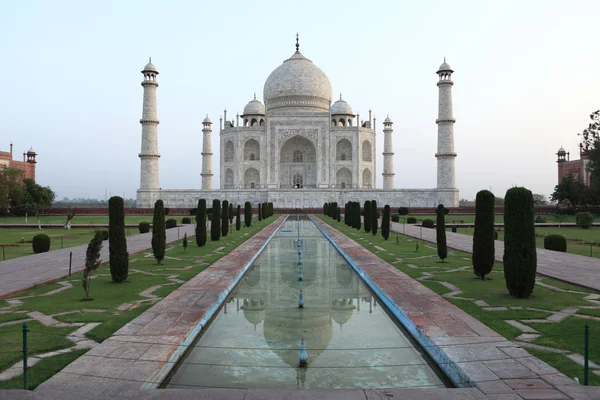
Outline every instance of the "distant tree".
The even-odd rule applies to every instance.
[[[250,227],[251,226],[252,214],[252,210],[251,203],[247,201],[246,203],[245,201],[245,216],[244,223],[246,227]]]
[[[443,204],[439,204],[436,210],[437,217],[436,220],[436,239],[438,256],[443,262],[447,257],[448,252],[447,245],[446,235],[445,220],[445,208]]]
[[[376,199],[371,201],[370,215],[371,219],[371,223],[370,228],[373,235],[377,235],[378,225],[378,208]]]
[[[464,198],[459,200],[459,207],[472,207],[474,204],[474,202],[470,200]]]
[[[576,179],[576,177],[572,174],[568,174],[562,178],[559,184],[555,186],[554,191],[551,196],[551,201],[560,203],[566,200],[570,203],[572,207],[576,210],[579,205],[585,202],[586,194],[586,188],[584,184]]]
[[[228,215],[230,224],[233,223],[234,213],[233,207],[233,203],[231,201],[229,204]]]
[[[591,121],[586,129],[580,134],[582,137],[582,147],[589,161],[588,167],[590,174],[590,196],[593,204],[600,204],[600,109],[591,113],[590,116]]]
[[[371,227],[371,202],[372,201],[368,200],[364,202],[364,230],[366,233],[370,233]]]
[[[495,206],[504,206],[505,202],[505,199],[500,197],[495,197],[495,203],[494,201]]]
[[[265,202],[263,203],[262,204],[262,213],[263,219],[265,219],[269,216],[267,212],[267,203]]]
[[[545,195],[541,194],[533,194],[533,199],[535,207],[536,206],[541,205],[545,205],[549,204],[549,203]]]
[[[229,214],[228,216],[229,208],[229,203],[226,199],[222,202],[221,231],[221,235],[222,237],[226,237],[229,231]]]
[[[215,198],[213,201],[211,220],[211,241],[216,241],[220,240],[221,230],[221,202]]]
[[[361,228],[361,206],[359,202],[355,202],[355,228],[358,230],[362,229]]]
[[[206,199],[199,199],[198,204],[196,215],[196,225],[195,229],[196,237],[196,242],[197,246],[202,247],[206,245],[207,238],[206,223]]]
[[[103,246],[103,235],[102,231],[96,231],[94,236],[88,245],[86,252],[85,266],[83,272],[82,285],[85,292],[85,301],[90,301],[89,297],[90,287],[92,272],[98,268],[101,264],[100,256],[100,252]]]
[[[529,297],[534,290],[537,262],[533,199],[532,192],[522,187],[513,187],[506,192],[504,214],[504,275],[508,291],[513,297],[524,298]]]
[[[328,204],[326,201],[323,205],[323,215],[328,215]]]
[[[160,199],[155,202],[152,229],[152,238],[151,242],[154,256],[158,264],[161,264],[166,252],[166,236],[165,213],[164,202]]]
[[[482,190],[477,193],[476,199],[475,222],[473,240],[473,248],[472,259],[474,274],[482,280],[485,280],[485,276],[491,273],[495,260],[495,245],[494,236],[495,232],[494,223],[494,194],[486,190]]]
[[[71,228],[71,222],[75,215],[76,209],[77,208],[71,208],[69,205],[67,213],[67,218],[63,226],[64,229],[70,230]]]
[[[128,275],[128,255],[125,231],[124,203],[122,198],[118,196],[114,196],[109,199],[108,207],[109,209],[109,262],[112,281],[115,283],[121,283],[127,279]]]
[[[182,242],[184,250],[185,251],[187,250],[188,242],[187,235],[187,231],[185,234],[184,232],[183,244]]]
[[[22,192],[22,185],[23,187],[22,179],[24,174],[22,169],[6,166],[2,166],[0,169],[0,209],[7,210],[12,207],[15,207],[19,202]]]
[[[390,231],[390,218],[391,210],[389,205],[385,205],[383,211],[381,229],[381,233],[384,240],[388,240],[389,235]]]
[[[262,217],[262,206],[259,202],[257,209],[258,213],[258,219],[259,223],[263,218]]]
[[[235,225],[236,227],[236,231],[239,231],[241,227],[241,207],[242,206],[238,205],[236,211],[236,221]]]
[[[23,212],[35,215],[38,223],[38,229],[41,229],[41,223],[39,218],[39,214],[42,209],[50,208],[55,197],[55,194],[50,187],[42,187],[31,179],[27,178],[23,180],[22,192],[20,196],[19,204],[18,208]]]
[[[337,222],[340,222],[341,220],[341,210],[339,206],[338,205],[337,212]]]

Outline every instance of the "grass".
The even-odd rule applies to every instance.
[[[343,222],[339,223],[327,217],[320,218],[381,258],[413,278],[422,278],[426,272],[432,276],[419,281],[441,296],[453,291],[437,281],[450,283],[463,291],[458,297],[472,299],[468,300],[448,298],[449,301],[511,341],[522,332],[504,321],[507,320],[543,319],[549,316],[551,311],[557,311],[569,306],[591,306],[595,305],[583,299],[590,293],[598,292],[545,277],[537,277],[543,282],[558,288],[579,293],[560,292],[536,285],[532,296],[527,299],[517,299],[508,295],[503,274],[503,267],[501,263],[496,263],[489,279],[484,281],[478,280],[472,272],[471,254],[457,251],[451,249],[446,263],[439,262],[435,243],[424,242],[412,237],[398,235],[398,244],[394,233],[386,242],[382,237],[379,230],[377,235],[347,227]],[[528,324],[541,333],[541,337],[535,342],[546,346],[565,349],[579,354],[583,354],[583,319],[571,316],[560,323]],[[503,311],[487,311],[474,303],[474,300],[483,300],[492,306],[517,307]],[[600,332],[600,321],[591,321],[591,332]],[[582,309],[580,314],[594,314],[600,310]],[[600,345],[596,345],[596,349],[593,357],[600,357]],[[558,369],[565,373],[570,373],[570,369]],[[546,361],[545,355],[540,355],[541,360]],[[418,252],[415,246],[419,243]],[[554,357],[547,360],[554,361]],[[528,310],[532,308],[540,310]]]
[[[30,318],[27,314],[23,313],[16,313],[18,314],[12,313],[8,313],[10,314],[0,314],[0,323],[2,323],[20,320]]]
[[[71,222],[73,224],[108,224],[108,215],[77,215],[77,213]],[[138,224],[145,221],[151,223],[152,223],[153,215],[125,215],[125,224]],[[40,220],[41,224],[64,224],[66,220],[66,216],[53,215],[49,216],[41,215]],[[25,224],[25,217],[11,216],[0,217],[0,224]],[[166,219],[172,218],[177,220],[180,224],[183,217],[189,217],[193,220],[195,216],[186,215],[174,216],[167,215]],[[38,225],[35,216],[29,216],[27,220],[28,224]]]
[[[582,366],[562,354],[553,353],[551,352],[533,349],[527,349],[528,352],[537,358],[542,359],[547,363],[556,369],[564,373],[568,377],[572,379],[577,377],[581,385],[584,382],[583,377],[584,374]],[[588,385],[600,386],[600,376],[597,375],[590,371],[588,377],[589,375]]]
[[[475,214],[451,214],[446,215],[446,223],[460,223],[461,220],[463,224],[464,223],[474,223],[475,218]],[[415,217],[419,222],[425,219],[431,219],[436,220],[436,214],[410,214],[401,216],[400,217],[400,222],[402,222],[404,218]],[[546,220],[547,223],[553,223],[557,222],[552,214],[545,214],[541,216],[543,216]],[[575,215],[565,215],[563,222],[575,223]],[[495,214],[495,223],[504,223],[504,214]]]

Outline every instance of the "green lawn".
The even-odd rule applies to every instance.
[[[475,218],[475,214],[455,214],[451,213],[446,216],[446,223],[474,223]],[[400,222],[402,222],[403,218],[414,217],[420,222],[425,219],[429,219],[436,220],[436,214],[410,214],[405,216],[400,216]],[[554,215],[549,215],[545,214],[540,216],[545,218],[547,223],[553,223],[557,222]],[[504,223],[504,214],[495,214],[495,223]],[[563,222],[575,222],[575,216],[571,215],[565,215]],[[397,207],[396,209],[392,209],[393,213],[397,212]]]
[[[471,264],[471,254],[450,250],[447,262],[443,263],[439,262],[435,243],[424,242],[414,238],[392,233],[387,241],[383,239],[379,230],[376,236],[364,232],[364,226],[360,231],[346,226],[343,222],[339,223],[326,216],[321,219],[342,232],[378,256],[413,278],[421,278],[428,274],[432,275],[419,281],[438,294],[443,295],[454,291],[439,282],[444,282],[455,286],[463,292],[455,296],[466,299],[448,298],[448,300],[511,341],[521,334],[520,330],[508,324],[504,320],[516,320],[545,319],[553,312],[572,306],[598,306],[584,299],[590,293],[600,293],[544,277],[539,277],[538,281],[572,292],[563,292],[536,285],[532,296],[527,299],[512,298],[507,292],[501,263],[496,263],[489,279],[484,281],[475,278]],[[542,335],[535,342],[549,347],[566,349],[574,353],[582,354],[582,341],[584,319],[574,316],[566,319],[559,323],[547,323],[529,324]],[[577,376],[582,380],[582,366],[576,374],[573,367],[569,362],[561,362],[557,368],[570,377]],[[487,310],[473,301],[482,300],[492,307],[507,307],[507,310],[497,311]],[[599,343],[600,321],[593,321],[592,330],[595,334],[595,343]],[[600,309],[580,309],[579,316],[600,314]],[[555,354],[544,352],[538,356],[544,361],[555,362]],[[596,352],[593,359],[600,357],[600,346],[596,346]],[[594,380],[595,384],[600,384],[599,380]],[[568,361],[572,361],[563,356]]]
[[[57,321],[68,323],[80,323],[99,322],[100,325],[88,332],[85,336],[98,342],[102,342],[123,326],[181,285],[168,279],[169,275],[186,282],[274,221],[278,217],[274,216],[260,222],[254,220],[252,227],[231,232],[219,241],[213,242],[209,240],[205,246],[201,248],[196,245],[194,237],[190,237],[187,250],[183,249],[181,240],[167,245],[166,257],[162,265],[157,265],[151,249],[130,257],[129,274],[127,281],[121,284],[111,283],[109,266],[105,265],[95,271],[90,288],[90,302],[82,301],[85,296],[81,284],[82,273],[78,273],[61,280],[71,283],[73,287],[51,295],[43,295],[52,290],[63,287],[57,283],[37,287],[13,297],[22,301],[22,305],[12,307],[11,313],[0,314],[0,322],[16,320],[24,317],[23,311],[37,311],[47,315],[68,312],[70,313],[54,317]],[[30,321],[29,346],[31,354],[40,354],[48,351],[72,347],[74,343],[65,337],[79,327],[46,327],[35,321]],[[0,327],[0,342],[6,350],[0,352],[0,372],[22,359],[22,336],[21,323]],[[30,388],[34,388],[83,353],[79,351],[44,359],[30,369]],[[0,381],[0,388],[19,388],[24,384],[21,376],[7,381]],[[151,294],[158,296],[153,299],[141,296],[141,292],[155,285],[164,285]],[[124,303],[129,303],[133,306],[124,312],[116,309]],[[2,299],[0,306],[5,307],[10,305]],[[97,312],[83,311],[89,309],[99,310]]]
[[[562,372],[567,376],[572,379],[576,377],[579,379],[580,384],[584,384],[582,367],[577,363],[562,354],[551,353],[551,352],[532,349],[527,349],[527,351],[537,358],[542,359],[551,366]],[[600,377],[590,371],[588,385],[600,386]]]
[[[75,224],[108,224],[108,215],[77,215],[77,213],[70,223]],[[125,215],[125,224],[137,224],[144,221],[152,223],[153,215]],[[40,220],[42,224],[64,224],[66,220],[66,216],[61,216],[54,215],[50,216],[40,216]],[[21,224],[25,223],[25,217],[9,216],[2,216],[0,219],[0,224]],[[175,216],[167,215],[166,219],[172,218],[177,220],[180,224],[183,217],[189,217],[193,220],[195,216],[185,215],[177,215]],[[37,224],[37,220],[34,215],[27,218],[27,223],[32,224]]]

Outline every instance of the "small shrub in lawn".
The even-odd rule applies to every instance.
[[[546,218],[543,217],[539,215],[535,217],[535,223],[547,223]]]
[[[191,224],[192,222],[190,217],[183,217],[182,220],[182,224]]]
[[[176,227],[177,227],[177,221],[174,219],[168,219],[166,222],[166,228],[169,229]]]
[[[586,229],[588,229],[592,227],[593,221],[594,219],[591,213],[587,212],[581,212],[577,214],[576,215],[576,225],[581,228]]]
[[[567,248],[567,242],[565,237],[561,235],[554,234],[544,237],[544,248],[550,250],[562,252],[566,252]]]
[[[457,232],[457,227],[455,226],[452,227],[452,232],[455,233]]]
[[[102,241],[103,240],[108,240],[108,235],[109,237],[108,230],[97,230],[94,232],[100,232]]]
[[[35,236],[34,235],[32,242],[32,247],[35,254],[39,253],[48,252],[50,248],[51,241],[49,236],[45,234],[39,234]]]
[[[494,231],[494,240],[498,240],[499,233],[497,232],[499,231]]]
[[[409,209],[406,207],[399,207],[398,210],[398,215],[408,215],[409,213]]]
[[[406,223],[411,224],[415,224],[417,223],[417,219],[414,217],[409,217],[406,219]]]
[[[189,210],[189,214],[192,215],[196,215],[198,209],[196,208],[192,208]]]
[[[435,223],[434,222],[434,221],[430,219],[426,219],[422,221],[422,226],[426,228],[434,228]]]
[[[184,233],[183,243],[183,247],[185,251],[186,250],[188,245],[187,233]]]
[[[392,215],[391,217],[391,221],[394,222],[398,223],[400,219],[399,215]]]
[[[148,222],[140,222],[138,226],[140,234],[146,233],[150,232],[150,223]]]

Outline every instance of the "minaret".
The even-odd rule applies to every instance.
[[[383,162],[383,190],[390,190],[394,189],[394,180],[393,155],[394,155],[392,143],[392,135],[393,131],[392,126],[393,123],[389,116],[384,120],[384,141]]]
[[[201,154],[202,156],[202,171],[201,175],[202,179],[202,190],[212,190],[212,160],[211,139],[212,129],[211,127],[212,123],[207,114],[207,116],[203,121],[203,149]]]
[[[141,161],[140,190],[159,190],[159,160],[160,156],[158,152],[158,128],[159,121],[157,116],[156,95],[156,89],[158,85],[156,78],[159,73],[154,65],[152,64],[150,59],[149,63],[145,66],[142,72],[145,80],[140,84],[144,87],[143,108],[142,118],[140,122],[142,125],[142,136],[141,151],[139,155]]]
[[[438,147],[435,156],[437,159],[437,188],[442,189],[451,188],[455,188],[455,159],[457,155],[454,149],[454,131],[453,131],[455,120],[453,116],[452,97],[452,89],[453,83],[450,76],[454,72],[445,60],[437,72],[439,76],[439,80],[437,84],[439,88],[439,101],[438,118],[436,122],[438,126]]]

